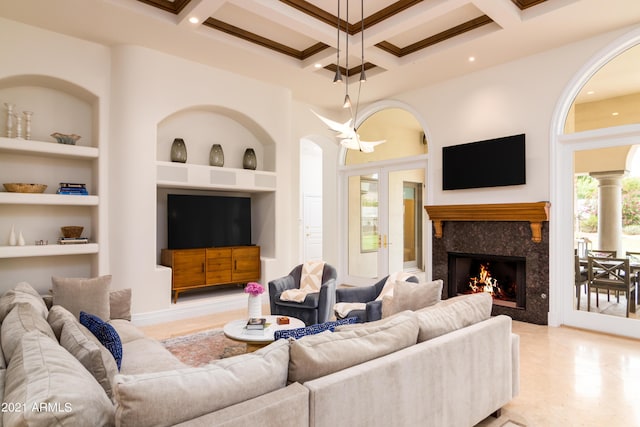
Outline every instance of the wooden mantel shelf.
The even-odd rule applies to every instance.
[[[452,205],[432,205],[424,207],[429,217],[433,222],[435,231],[435,238],[442,238],[442,221],[529,221],[532,234],[532,240],[537,243],[542,242],[542,221],[549,221],[549,202],[535,202],[533,203],[484,204]]]

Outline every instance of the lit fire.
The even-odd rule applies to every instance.
[[[494,296],[499,289],[498,283],[496,279],[492,277],[490,272],[488,268],[488,264],[480,264],[480,271],[477,277],[471,277],[469,282],[469,286],[473,293],[486,292]]]

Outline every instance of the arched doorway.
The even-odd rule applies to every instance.
[[[363,112],[363,118],[357,125],[358,132],[363,140],[371,141],[383,139],[387,142],[375,147],[374,153],[364,153],[352,150],[343,150],[341,154],[340,177],[341,223],[341,271],[345,272],[345,280],[352,284],[368,284],[393,272],[405,271],[417,274],[425,271],[427,249],[425,236],[431,231],[425,224],[424,205],[428,196],[426,189],[427,179],[428,147],[424,127],[408,106],[395,102],[388,101],[376,104]]]
[[[615,108],[605,113],[594,113],[596,105],[585,100],[589,95],[589,83],[598,79],[598,75],[610,65],[614,67],[626,57],[640,59],[640,29],[628,34],[602,51],[579,72],[564,92],[554,113],[551,132],[551,148],[552,170],[551,188],[552,216],[555,220],[550,230],[550,274],[551,294],[549,324],[554,325],[567,325],[627,336],[640,337],[637,319],[613,315],[604,315],[597,310],[588,311],[578,309],[575,283],[576,217],[576,197],[572,197],[575,193],[576,172],[588,173],[609,181],[615,172],[618,180],[624,175],[631,147],[640,141],[640,118],[629,114],[630,119],[621,120],[619,108],[624,108],[625,101],[634,98],[629,104],[636,104],[640,98],[640,86],[601,100],[600,104]],[[622,256],[623,247],[616,242],[612,243],[608,238],[602,239]],[[616,157],[602,154],[606,152],[617,153]],[[622,71],[638,69],[625,66]],[[595,116],[589,117],[586,113],[590,111]],[[623,80],[619,76],[612,82]]]

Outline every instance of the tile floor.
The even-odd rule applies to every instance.
[[[478,425],[484,427],[500,427],[509,422],[530,427],[579,426],[598,426],[615,427],[640,426],[640,341],[564,327],[554,328],[520,322],[513,322],[513,331],[520,335],[521,373],[520,395],[503,408],[503,415],[498,419],[489,418]],[[172,337],[223,326],[227,321],[244,316],[246,310],[238,310],[163,324],[143,327],[146,333],[158,339]],[[264,312],[268,312],[267,305]]]

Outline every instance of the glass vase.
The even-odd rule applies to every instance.
[[[252,148],[247,148],[244,154],[243,161],[243,168],[245,169],[252,170],[256,170],[257,166],[257,160],[255,152]]]
[[[182,138],[175,138],[172,144],[171,149],[171,161],[173,162],[186,163],[187,157],[187,151],[185,143]]]
[[[210,151],[209,164],[212,166],[222,167],[224,164],[224,155],[223,150],[220,144],[213,144]]]

